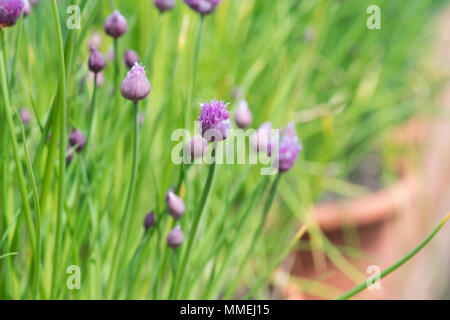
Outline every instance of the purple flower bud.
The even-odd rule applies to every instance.
[[[184,154],[189,157],[192,160],[203,157],[208,147],[208,143],[202,136],[198,135],[195,135],[191,140],[191,141],[186,144],[184,148]]]
[[[145,230],[147,230],[153,226],[154,226],[155,222],[155,214],[153,211],[149,213],[145,216],[144,222],[144,226]]]
[[[32,8],[30,4],[29,0],[23,0],[24,4],[23,13],[24,17],[27,17],[31,12]]]
[[[167,237],[167,243],[171,248],[175,250],[176,249],[183,243],[184,237],[183,233],[180,226],[176,226],[175,228],[170,231]]]
[[[159,9],[161,13],[165,11],[173,9],[173,8],[175,4],[175,0],[154,0],[154,2],[155,6]]]
[[[284,135],[280,143],[278,154],[279,155],[278,160],[278,169],[280,173],[286,172],[290,170],[293,166],[297,160],[299,154],[302,149],[301,145],[295,131],[295,127],[293,123],[289,123],[284,133]]]
[[[184,0],[185,3],[191,8],[200,14],[203,15],[209,14],[209,13],[213,12],[216,7],[221,1],[222,0]]]
[[[91,47],[97,48],[97,49],[101,47],[102,43],[102,38],[99,32],[98,31],[94,31],[89,41],[89,48],[93,48]]]
[[[222,101],[218,101],[215,99],[207,103],[203,104],[200,116],[198,120],[199,122],[199,129],[202,135],[207,141],[212,142],[219,142],[226,139],[228,135],[231,125],[229,118],[230,114],[227,110],[228,103],[226,104]]]
[[[121,89],[122,96],[125,98],[136,102],[145,98],[149,94],[151,90],[151,86],[149,80],[147,79],[145,70],[141,64],[136,63],[128,73],[122,84]]]
[[[108,17],[105,21],[104,25],[104,29],[106,33],[114,38],[118,38],[122,36],[127,30],[127,20],[121,15],[119,11],[116,10],[115,12]]]
[[[169,213],[170,213],[175,220],[178,220],[184,215],[185,211],[185,205],[182,199],[176,195],[175,194],[172,190],[169,190],[166,195],[166,201]]]
[[[95,73],[98,73],[104,69],[106,64],[102,53],[94,47],[91,47],[91,53],[90,55],[88,64],[89,70]]]
[[[10,27],[16,24],[16,23],[22,12],[24,8],[24,4],[22,0],[0,0],[0,29],[4,27]]]
[[[27,108],[23,108],[20,110],[20,114],[23,124],[25,125],[29,124],[31,119],[31,115]]]
[[[140,60],[138,54],[133,50],[126,50],[124,56],[124,61],[125,65],[129,68],[132,68],[135,64],[140,62]]]
[[[250,138],[250,147],[257,152],[266,152],[270,156],[278,143],[279,137],[275,132],[272,136],[272,124],[269,122],[264,122],[260,127]]]
[[[69,143],[71,147],[76,148],[77,153],[78,152],[81,152],[83,149],[86,143],[86,140],[84,136],[80,130],[74,129],[69,136]]]
[[[249,108],[248,104],[246,100],[241,100],[236,110],[235,117],[235,121],[239,128],[243,129],[247,127],[252,123],[253,117],[253,116]]]

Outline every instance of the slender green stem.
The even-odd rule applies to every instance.
[[[36,237],[34,229],[30,206],[28,200],[28,195],[26,189],[26,185],[19,154],[17,141],[15,135],[10,103],[8,89],[8,84],[5,67],[6,63],[6,58],[4,54],[4,45],[0,49],[0,75],[2,98],[3,98],[4,114],[7,124],[7,128],[10,138],[17,174],[23,205],[23,210],[25,215],[30,243],[34,261],[33,267],[31,270],[31,278],[35,273],[33,268],[37,268],[37,257],[35,252],[35,248]],[[4,30],[0,29],[2,40],[4,40]]]
[[[106,299],[113,299],[115,279],[117,271],[117,265],[120,254],[120,248],[124,241],[124,237],[129,230],[130,220],[129,210],[131,206],[131,203],[134,198],[135,189],[137,173],[138,169],[139,151],[139,109],[137,101],[134,105],[134,124],[133,147],[133,158],[130,182],[128,189],[126,201],[122,211],[121,219],[122,221],[121,226],[117,240],[115,247],[114,245],[115,250],[113,256],[108,285],[106,293]]]
[[[407,254],[392,265],[387,268],[381,272],[379,276],[378,281],[391,273],[397,269],[413,257],[423,248],[429,243],[450,218],[450,213],[448,213],[444,219],[440,223],[420,244]],[[370,281],[365,281],[337,298],[337,300],[346,300],[351,298],[365,289],[373,283]]]
[[[256,231],[250,243],[250,246],[243,260],[242,260],[237,273],[232,283],[227,291],[225,295],[225,300],[229,299],[233,293],[239,281],[245,265],[247,263],[249,258],[255,247],[262,232],[266,219],[271,207],[275,197],[277,187],[279,183],[280,179],[282,175],[278,174],[273,183],[268,197],[265,204],[262,218],[261,219]]]
[[[199,205],[196,211],[197,213],[194,219],[187,243],[187,247],[179,270],[177,274],[176,280],[174,284],[174,293],[172,298],[177,300],[179,293],[183,281],[185,272],[190,258],[191,253],[195,239],[196,233],[202,216],[205,210],[206,205],[210,192],[212,188],[216,166],[215,155],[216,151],[216,147],[214,144],[212,154],[213,162],[210,166],[208,176],[204,187]]]
[[[114,38],[114,43],[113,41],[114,49],[114,88],[116,96],[118,95],[119,87],[119,72],[120,68],[119,61],[118,38]]]
[[[95,73],[94,77],[93,92],[91,103],[90,112],[88,115],[89,119],[88,120],[88,128],[86,145],[85,149],[87,149],[87,147],[90,143],[91,137],[92,128],[94,120],[95,114],[95,110],[97,91],[97,81],[98,73]]]
[[[65,57],[62,33],[57,4],[56,0],[52,0],[52,5],[54,21],[56,29],[57,37],[59,60],[60,94],[59,95],[60,100],[59,125],[59,136],[60,140],[59,159],[58,188],[58,202],[56,218],[55,242],[54,247],[53,263],[51,293],[51,297],[55,299],[58,278],[60,267],[60,262],[62,246],[62,221],[64,208],[65,190],[64,186],[65,176],[65,169],[66,163],[65,159],[66,131],[66,119],[67,107],[66,94],[67,96],[66,80]]]

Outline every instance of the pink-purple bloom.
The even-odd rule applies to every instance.
[[[189,7],[197,12],[202,15],[205,15],[210,13],[214,11],[216,7],[221,1],[222,0],[184,0],[184,1]]]
[[[176,226],[175,228],[170,231],[167,237],[167,242],[170,247],[175,250],[176,249],[182,244],[184,240],[184,236],[180,226]]]
[[[18,19],[22,13],[24,8],[24,4],[22,0],[0,0],[0,29],[4,27],[10,27],[16,24]]]
[[[136,63],[128,73],[122,84],[121,88],[121,92],[123,97],[132,101],[136,102],[145,98],[149,94],[151,90],[151,86],[149,81],[146,76],[146,72],[144,68],[141,64]]]
[[[166,199],[167,207],[169,212],[175,220],[179,220],[184,215],[185,211],[185,205],[183,200],[179,197],[171,190],[169,190],[166,195]]]
[[[69,138],[69,143],[72,148],[76,148],[74,149],[78,152],[81,152],[84,148],[86,144],[86,140],[85,137],[81,131],[77,129],[75,129],[70,133]]]
[[[20,111],[20,115],[23,123],[25,125],[29,124],[31,120],[31,115],[28,109],[24,108],[23,107]]]
[[[109,35],[114,38],[118,38],[122,36],[127,31],[127,27],[128,27],[126,18],[120,14],[120,12],[116,10],[105,20],[104,27],[105,32]]]
[[[104,69],[106,65],[105,60],[102,53],[95,47],[91,47],[91,51],[88,63],[89,70],[95,73],[98,73]]]
[[[173,9],[173,8],[175,4],[175,0],[154,0],[154,2],[155,6],[159,9],[161,13],[165,11]]]
[[[138,55],[136,51],[132,50],[126,50],[124,54],[124,61],[125,65],[129,68],[132,68],[136,63],[140,62],[139,56]]]
[[[235,112],[235,121],[239,128],[243,129],[247,127],[251,124],[253,120],[253,116],[251,111],[246,100],[242,99],[239,103],[237,108]]]
[[[290,170],[293,166],[297,160],[299,154],[302,149],[302,145],[300,144],[296,133],[294,123],[289,123],[285,130],[278,149],[278,169],[280,173],[286,172]]]
[[[23,13],[24,17],[27,17],[31,12],[32,8],[30,3],[29,0],[23,0],[24,4]]]
[[[229,133],[230,127],[231,129],[231,124],[229,119],[230,115],[227,109],[228,104],[223,101],[219,101],[214,99],[207,103],[203,104],[199,119],[199,129],[203,138],[210,142],[219,142],[226,139]]]

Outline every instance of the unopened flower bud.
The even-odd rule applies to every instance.
[[[216,7],[221,1],[222,0],[184,0],[184,1],[189,7],[197,12],[202,15],[205,15],[210,13],[214,11]]]
[[[144,222],[144,226],[145,230],[147,230],[153,226],[154,226],[155,222],[155,214],[153,211],[149,213],[145,216]]]
[[[239,128],[243,129],[247,127],[251,124],[253,120],[253,116],[251,111],[246,100],[241,100],[235,112],[235,121]]]
[[[114,11],[114,13],[109,16],[105,21],[104,25],[104,29],[107,34],[114,38],[118,38],[122,36],[127,30],[127,20],[121,15],[119,11]]]
[[[173,8],[175,4],[175,0],[154,0],[154,2],[155,6],[159,9],[161,13],[165,11],[173,9]]]
[[[124,54],[124,61],[125,65],[129,68],[132,68],[134,65],[140,61],[139,58],[138,54],[133,50],[126,50]]]
[[[91,47],[91,51],[88,64],[89,70],[95,73],[98,73],[103,70],[106,64],[102,53],[94,47]]]
[[[151,86],[149,80],[147,79],[145,70],[141,64],[136,63],[128,73],[122,84],[121,88],[121,92],[123,97],[132,101],[136,102],[145,98],[149,94],[151,90]]]
[[[82,132],[76,129],[72,131],[69,136],[69,143],[71,147],[75,148],[76,151],[80,153],[83,149],[85,147],[86,141],[85,137]]]
[[[184,236],[180,226],[178,226],[176,227],[170,231],[167,237],[167,243],[171,248],[175,250],[176,249],[182,244],[184,240]]]
[[[166,199],[167,207],[169,212],[175,220],[178,220],[184,215],[185,211],[185,205],[182,199],[175,194],[172,190],[169,190],[166,195]]]
[[[31,120],[31,115],[28,109],[24,108],[23,107],[20,111],[20,115],[23,123],[25,125],[29,124]]]

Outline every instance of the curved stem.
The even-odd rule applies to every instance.
[[[67,106],[66,97],[67,93],[66,82],[65,59],[63,39],[57,4],[56,0],[52,0],[52,5],[55,27],[56,27],[58,48],[59,60],[60,92],[59,96],[60,100],[59,127],[60,146],[59,153],[58,193],[58,203],[56,219],[55,242],[54,246],[55,250],[53,257],[52,284],[51,289],[51,297],[55,298],[57,282],[59,271],[62,243],[62,219],[64,207],[65,191],[64,187],[65,175],[65,167],[66,163],[65,159],[66,131],[66,118]]]
[[[121,226],[117,240],[115,247],[114,245],[115,250],[113,256],[112,265],[107,289],[106,294],[106,299],[111,299],[114,292],[114,286],[115,278],[117,271],[117,264],[120,253],[120,249],[122,244],[124,240],[124,236],[129,230],[130,215],[128,213],[132,201],[134,197],[137,173],[138,169],[139,151],[139,111],[138,104],[139,103],[135,102],[134,107],[134,126],[133,149],[133,159],[131,175],[130,182],[128,189],[126,201],[121,215]]]
[[[87,134],[86,147],[85,149],[87,150],[87,146],[90,144],[91,134],[93,123],[93,122],[95,115],[95,108],[97,92],[97,83],[98,73],[95,73],[94,77],[93,92],[91,103],[89,118],[88,130]]]
[[[449,219],[450,217],[450,213],[448,213],[444,219],[440,223],[420,244],[407,254],[392,265],[386,269],[381,272],[377,281],[381,280],[383,278],[391,273],[397,269],[409,260],[414,256],[431,241],[434,237]],[[365,289],[372,284],[371,281],[366,281],[345,293],[337,298],[337,300],[345,300],[349,299]]]
[[[183,280],[184,276],[191,253],[197,230],[202,216],[205,210],[206,204],[213,184],[216,165],[215,155],[216,151],[216,146],[214,146],[212,153],[213,162],[210,166],[208,175],[207,180],[204,187],[199,205],[197,211],[196,209],[197,214],[194,219],[190,232],[185,253],[183,257],[182,263],[177,273],[176,281],[174,282],[173,299],[177,299]]]

